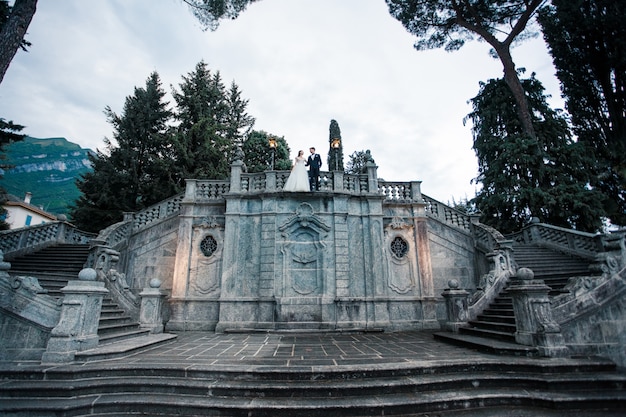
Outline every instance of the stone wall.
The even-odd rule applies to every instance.
[[[128,283],[132,288],[141,289],[149,287],[149,283],[152,278],[157,278],[161,280],[164,288],[171,288],[178,238],[179,217],[173,217],[149,226],[133,234],[129,240],[127,248],[121,252],[124,256],[125,269]]]
[[[39,360],[46,347],[52,329],[59,320],[60,310],[57,300],[47,295],[34,277],[12,277],[6,272],[10,266],[8,262],[3,262],[0,256],[0,359],[15,360],[21,359],[28,360]]]
[[[553,303],[556,318],[560,325],[567,346],[573,354],[582,355],[595,355],[609,357],[621,367],[626,367],[626,268],[618,273],[608,275],[591,277],[578,277],[569,287],[570,293],[557,298]]]
[[[51,329],[39,326],[18,316],[9,313],[0,309],[0,341],[0,360],[40,360],[45,350],[50,334]]]

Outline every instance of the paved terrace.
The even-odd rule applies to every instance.
[[[448,344],[434,339],[432,333],[425,331],[403,332],[312,332],[306,333],[284,332],[216,333],[204,332],[181,332],[176,335],[168,334],[145,336],[154,339],[171,339],[162,344],[136,351],[136,345],[146,341],[140,338],[113,345],[105,345],[79,355],[73,364],[42,365],[38,361],[0,362],[0,368],[15,368],[90,367],[147,367],[176,369],[249,370],[272,370],[290,373],[300,371],[365,370],[416,368],[427,368],[447,364],[510,363],[563,364],[608,362],[601,358],[532,358],[490,354]]]

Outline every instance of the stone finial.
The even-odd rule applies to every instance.
[[[458,280],[454,279],[450,279],[448,282],[448,287],[451,289],[455,290],[459,288],[459,284]]]
[[[79,272],[78,276],[79,280],[86,281],[95,281],[97,277],[97,273],[95,269],[91,268],[84,268]]]
[[[152,278],[149,282],[150,289],[151,288],[156,289],[160,288],[160,287],[162,283],[158,278]]]
[[[521,268],[516,272],[516,277],[520,280],[526,281],[530,281],[534,279],[534,273],[531,269],[527,268]]]

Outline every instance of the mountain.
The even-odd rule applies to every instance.
[[[41,207],[46,211],[55,214],[67,214],[70,206],[81,194],[75,184],[80,175],[92,170],[87,154],[93,154],[93,150],[81,148],[78,144],[70,142],[64,138],[40,138],[26,137],[21,141],[15,142],[5,147],[6,159],[2,163],[13,167],[2,172],[3,177],[0,181],[0,186],[8,193],[23,198],[26,192],[32,192],[31,204]]]

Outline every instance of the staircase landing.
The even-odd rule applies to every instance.
[[[254,333],[221,334],[188,332],[179,334],[175,341],[141,352],[131,352],[124,357],[57,366],[44,366],[33,363],[0,363],[0,414],[10,416],[87,416],[175,415],[198,416],[390,416],[555,416],[573,413],[580,417],[616,417],[626,409],[626,375],[619,373],[611,362],[595,358],[533,358],[491,355],[441,343],[425,332],[371,333]]]

